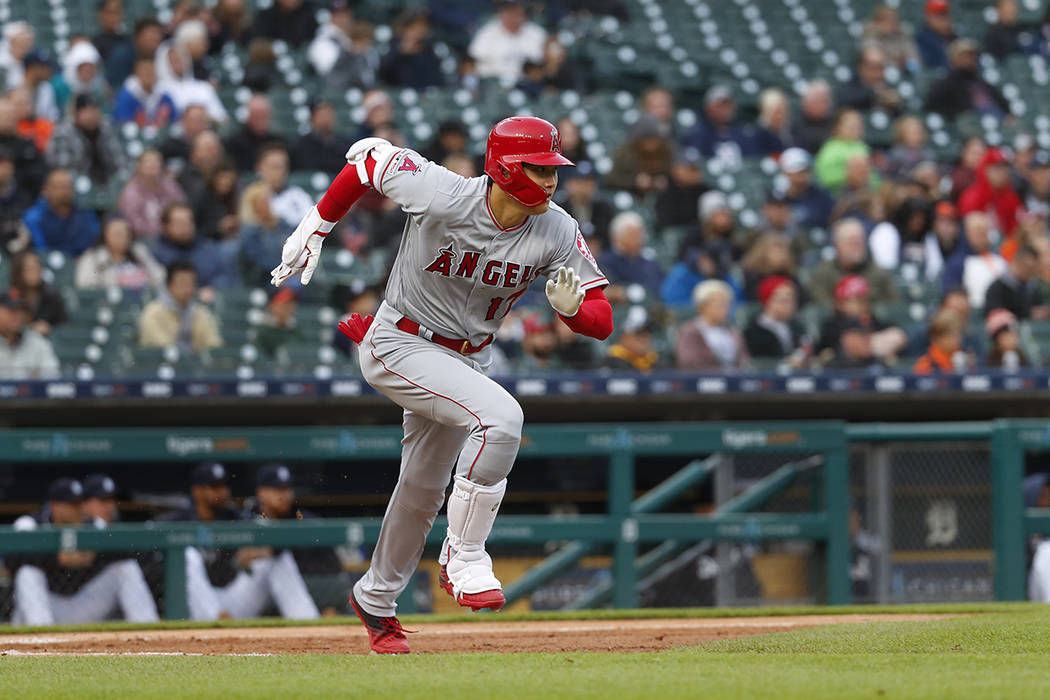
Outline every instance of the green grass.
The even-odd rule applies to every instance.
[[[851,697],[871,698],[1034,698],[1050,696],[1050,607],[1015,605],[990,607],[998,612],[927,622],[895,621],[827,627],[716,642],[658,653],[622,654],[419,655],[402,657],[346,656],[257,657],[0,657],[0,697],[124,697],[146,698],[217,697],[225,698],[312,697],[422,697],[430,699],[535,698],[774,698],[778,700]]]

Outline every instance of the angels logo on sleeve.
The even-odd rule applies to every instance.
[[[578,232],[577,235],[576,245],[582,255],[593,265],[597,268],[597,263],[591,251],[590,251],[582,232]]]
[[[419,167],[406,152],[402,158],[402,162],[396,170],[399,172],[412,172],[414,173],[419,171]]]

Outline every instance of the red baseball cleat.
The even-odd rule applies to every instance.
[[[462,606],[477,611],[487,608],[497,611],[502,608],[505,603],[505,598],[501,590],[494,589],[477,593],[461,593],[457,599],[453,586],[447,574],[446,565],[440,566],[439,585]]]
[[[411,653],[404,633],[412,631],[404,629],[396,616],[384,617],[375,616],[363,610],[358,604],[351,590],[350,602],[355,612],[367,628],[371,649],[377,654],[400,654]]]

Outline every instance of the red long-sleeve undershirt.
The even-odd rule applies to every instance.
[[[356,165],[348,164],[339,172],[316,207],[321,218],[329,222],[338,222],[349,210],[356,201],[368,191],[370,185],[361,183]],[[575,316],[571,318],[559,315],[564,323],[574,332],[601,340],[608,338],[613,330],[613,318],[611,306],[601,288],[592,288],[586,291],[583,303]],[[374,175],[376,163],[370,155],[365,162],[370,183]]]
[[[613,315],[611,306],[600,287],[587,289],[583,302],[576,315],[571,318],[558,314],[562,321],[572,330],[577,333],[603,341],[613,333]]]

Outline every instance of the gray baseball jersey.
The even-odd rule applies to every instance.
[[[495,220],[489,206],[489,189],[487,176],[467,179],[429,161],[410,149],[399,149],[376,164],[372,184],[381,193],[400,205],[409,216],[386,289],[385,300],[407,317],[444,336],[468,339],[475,345],[497,331],[504,317],[533,281],[542,275],[552,277],[561,266],[573,268],[582,281],[581,290],[608,285],[587,245],[576,221],[553,202],[544,214],[529,216],[521,226],[504,230]]]

